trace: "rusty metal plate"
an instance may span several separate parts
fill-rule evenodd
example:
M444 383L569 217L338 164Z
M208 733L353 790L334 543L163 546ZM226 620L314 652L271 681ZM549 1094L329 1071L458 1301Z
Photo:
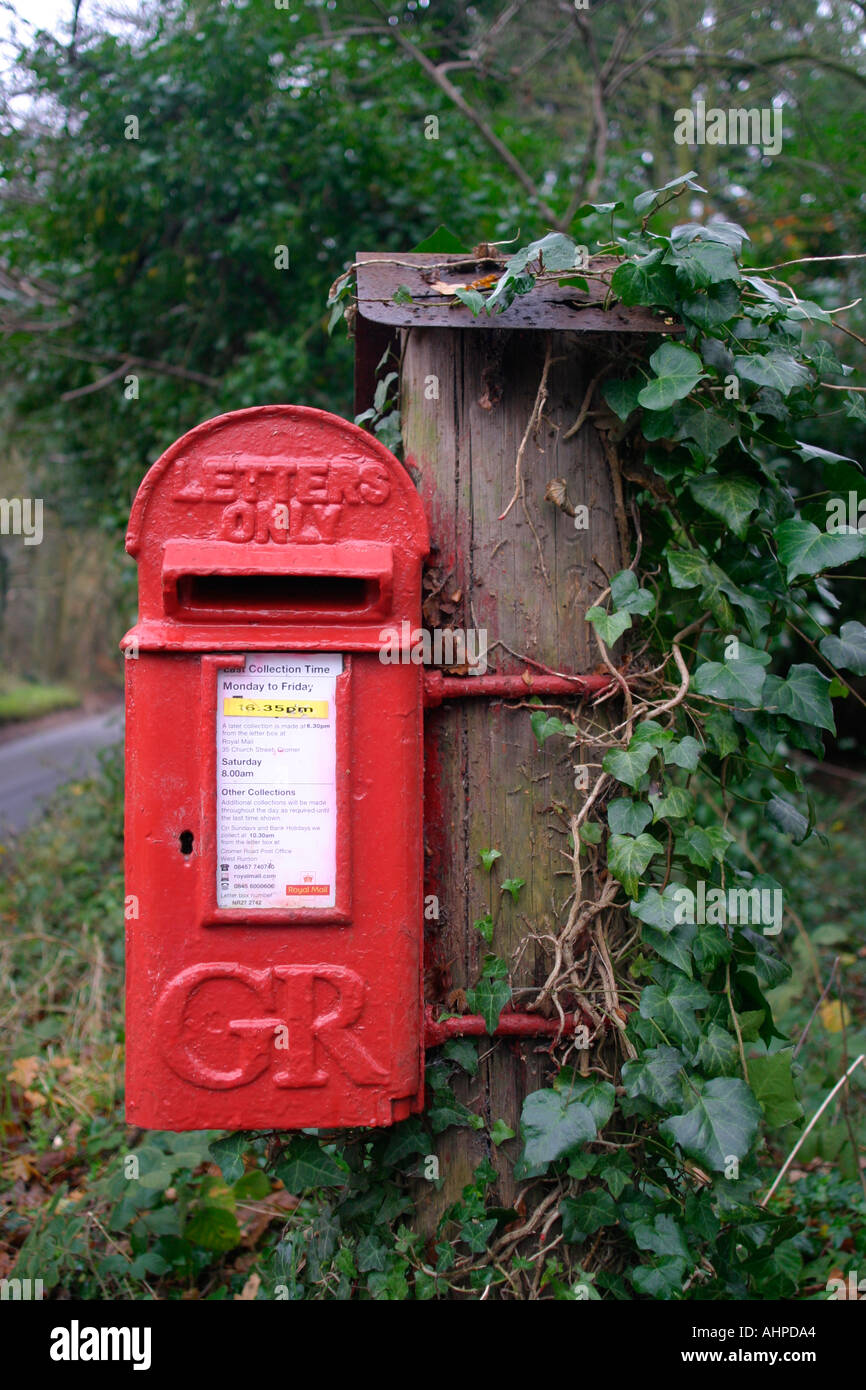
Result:
M582 332L681 333L684 327L670 316L641 307L627 307L619 303L603 308L608 289L603 281L587 273L588 290L546 282L514 300L506 310L491 316L481 314L475 317L466 305L432 288L434 280L464 283L501 270L501 264L454 254L357 252L358 312L364 320L400 327L439 327L457 329L545 329ZM605 270L619 263L612 257L597 257L590 262L596 269ZM394 303L394 294L401 285L411 292L412 304Z

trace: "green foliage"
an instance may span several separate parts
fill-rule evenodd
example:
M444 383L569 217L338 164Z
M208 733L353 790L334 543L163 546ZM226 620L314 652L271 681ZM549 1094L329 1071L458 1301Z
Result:
M619 883L641 928L641 948L629 972L641 985L626 1028L635 1056L622 1067L621 1120L645 1145L617 1198L596 1185L560 1203L565 1239L579 1245L604 1226L621 1225L638 1258L618 1287L645 1297L682 1297L697 1277L702 1297L716 1296L787 1296L800 1278L801 1257L791 1240L793 1226L761 1212L760 1228L753 1203L759 1137L802 1118L793 1054L777 1030L768 993L790 973L770 943L783 921L729 907L732 890L754 902L783 889L771 879L756 877L727 821L747 806L764 806L766 818L801 843L813 826L813 813L789 756L791 745L822 754L820 730L835 732L833 701L848 691L837 670L866 668L862 624L847 621L837 634L826 626L832 573L866 555L866 539L857 532L825 529L801 512L795 480L798 458L841 469L851 462L798 438L817 411L815 361L822 357L789 295L739 268L746 234L734 224L684 225L667 235L645 230L651 211L692 184L687 176L635 201L645 220L639 234L619 239L622 261L610 277L611 297L665 311L685 327L684 340L662 342L641 372L606 381L603 394L623 424L621 447L643 457L664 486L644 515L644 566L654 570L652 591L629 569L613 577L606 601L585 614L605 647L634 634L668 657L668 686L661 723L648 703L601 763L610 791L586 844L596 845L611 878ZM528 1097L521 1120L524 1176L568 1163L571 1176L590 1180L596 1122L580 1094L553 1087ZM684 909L699 887L720 909L697 920ZM815 660L791 660L791 635L808 629ZM538 744L557 730L540 710L530 716ZM713 1247L713 1281L698 1274L700 1249ZM809 323L833 321L816 306ZM532 258L523 259L518 274L534 273ZM661 1161L666 1177L653 1185Z

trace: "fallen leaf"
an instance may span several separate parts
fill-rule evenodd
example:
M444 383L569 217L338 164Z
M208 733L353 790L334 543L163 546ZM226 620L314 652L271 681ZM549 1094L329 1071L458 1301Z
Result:
M32 1165L29 1159L23 1155L19 1155L9 1161L4 1167L4 1174L13 1181L17 1179L26 1181L32 1172Z
M246 1281L240 1294L234 1295L234 1301L254 1301L261 1283L261 1278L257 1273L253 1273Z
M38 1074L40 1066L40 1059L34 1056L17 1058L13 1063L12 1068L5 1078L23 1088L30 1087Z
M851 1017L850 1010L838 1000L829 1000L820 1006L820 1017L825 1030L831 1033L839 1033L851 1023Z
M33 1108L38 1108L47 1104L47 1098L39 1092L28 1089L24 1091L24 1096Z

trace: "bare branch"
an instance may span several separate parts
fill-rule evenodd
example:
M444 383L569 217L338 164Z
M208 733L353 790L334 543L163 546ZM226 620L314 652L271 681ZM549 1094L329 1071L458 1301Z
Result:
M513 153L498 136L481 114L472 107L460 91L448 78L437 65L433 63L421 49L396 27L390 27L388 31L402 48L419 64L435 84L478 130L486 141L512 173L531 198L547 221L558 230L564 230L565 226L560 217L540 193L534 181ZM382 13L378 0L374 0L375 8Z

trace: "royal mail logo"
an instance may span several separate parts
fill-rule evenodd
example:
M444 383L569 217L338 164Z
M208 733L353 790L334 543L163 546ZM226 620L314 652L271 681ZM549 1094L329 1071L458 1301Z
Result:
M286 884L285 891L287 896L328 896L331 890L329 884L316 884L312 882L312 878L305 876L301 884Z
M270 1069L273 1085L287 1089L326 1086L335 1066L359 1086L379 1085L388 1080L388 1073L363 1045L355 1029L365 1010L367 983L349 967L329 964L275 967L257 970L235 962L207 962L188 967L175 976L159 995L154 1022L165 1060L175 1074L192 1085L217 1091L249 1085Z

